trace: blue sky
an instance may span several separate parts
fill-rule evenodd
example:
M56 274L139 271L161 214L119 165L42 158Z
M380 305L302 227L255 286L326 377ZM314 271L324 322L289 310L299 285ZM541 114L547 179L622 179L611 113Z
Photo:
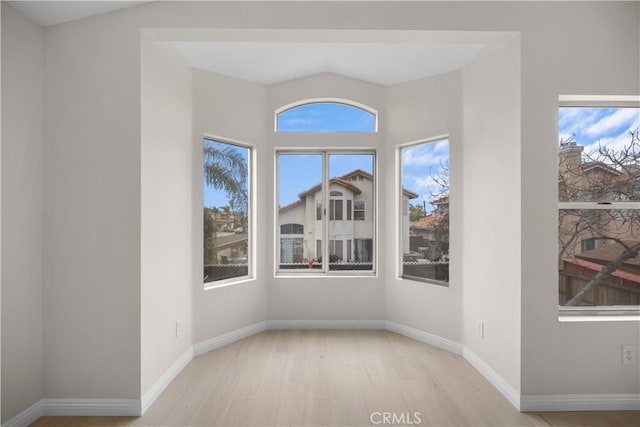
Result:
M322 182L322 154L279 154L278 159L278 178L279 182L278 203L280 207L299 200L298 194ZM358 154L329 155L329 174L330 178L342 176L357 169L361 169L373 175L373 168L374 158L372 154Z
M402 178L404 188L420 195L409 202L414 205L421 205L425 202L428 213L434 208L429 204L433 198L431 194L438 194L440 190L433 177L443 166L448 167L449 163L449 143L447 139L443 139L402 148L402 169L403 173Z
M307 104L284 111L277 116L277 128L278 132L375 132L375 116L367 111L347 105L335 103L315 103L313 104Z
M559 112L559 142L566 141L573 136L577 144L585 146L584 153L591 153L598 150L598 144L614 149L619 150L631 141L629 130L637 130L640 125L640 108L597 108L575 107L560 107Z

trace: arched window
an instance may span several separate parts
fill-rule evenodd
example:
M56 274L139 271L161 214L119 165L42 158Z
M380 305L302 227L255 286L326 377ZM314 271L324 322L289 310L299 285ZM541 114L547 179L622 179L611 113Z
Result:
M374 110L359 104L333 100L313 100L284 107L276 112L276 132L349 132L372 133L377 132L377 114Z
M282 224L281 227L281 234L304 234L304 226L301 224L288 223L290 224Z
M338 197L343 196L343 193L339 191L335 191L335 190L330 192L330 196L334 197Z

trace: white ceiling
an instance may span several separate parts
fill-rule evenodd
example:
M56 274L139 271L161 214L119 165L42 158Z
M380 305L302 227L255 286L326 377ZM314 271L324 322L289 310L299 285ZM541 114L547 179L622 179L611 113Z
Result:
M266 85L320 73L333 73L382 85L393 85L451 71L465 67L485 45L480 43L404 42L385 43L379 40L375 42L337 42L333 41L303 42L263 41L259 42L199 41L174 42L192 67ZM53 25L151 2L147 1L9 1L9 3L43 26Z
M150 2L148 1L14 1L7 2L42 26L47 26L66 22L121 9Z
M175 42L176 46L192 67L266 85L324 72L333 73L382 85L393 85L455 70L463 67L470 62L484 46L483 44L423 43L265 43L243 42Z

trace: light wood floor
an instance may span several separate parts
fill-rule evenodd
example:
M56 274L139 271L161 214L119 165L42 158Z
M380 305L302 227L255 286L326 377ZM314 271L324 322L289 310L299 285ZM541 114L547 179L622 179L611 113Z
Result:
M640 426L640 412L519 413L473 368L461 357L387 331L306 331L266 331L195 358L161 395L143 417L43 417L31 425L37 427L76 427L107 426L111 427L174 426L347 426L391 425L374 423L382 420L383 412L394 413L405 421L404 425L417 425L417 412L422 426Z

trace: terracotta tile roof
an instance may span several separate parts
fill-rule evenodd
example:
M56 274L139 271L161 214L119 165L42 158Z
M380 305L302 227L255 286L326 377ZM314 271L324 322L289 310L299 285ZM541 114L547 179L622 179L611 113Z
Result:
M283 212L287 210L291 209L297 206L302 205L303 201L302 199L293 202L279 208L279 212Z
M373 179L373 175L367 172L360 169L358 169L341 176L340 178L347 180L355 176L359 175L371 180Z
M563 257L562 261L572 264L580 266L588 269L594 271L594 275L603 269L605 265L598 263L589 261L578 258ZM613 277L619 278L633 282L640 283L640 274L632 272L621 270L617 270L610 274Z
M360 194L362 192L357 186L352 183L341 178L333 178L328 182L331 184L338 184L349 189L356 194ZM315 192L321 190L321 183L315 186L298 194L298 197L302 199L307 195Z
M433 228L438 226L443 219L443 215L432 215L434 214L424 217L412 222L411 225L412 228L424 229L428 229Z

